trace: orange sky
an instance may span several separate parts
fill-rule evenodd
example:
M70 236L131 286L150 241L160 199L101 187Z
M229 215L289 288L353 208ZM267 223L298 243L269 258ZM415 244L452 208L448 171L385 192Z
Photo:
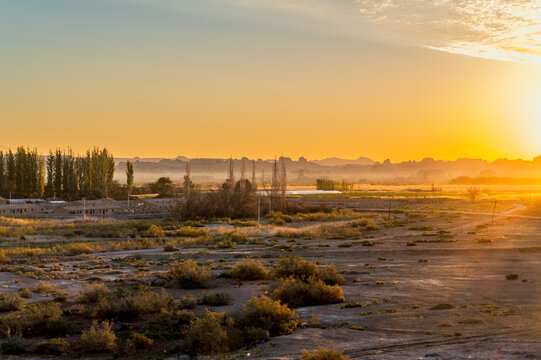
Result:
M494 49L503 48L497 35L479 40L483 50L473 54L472 45L444 37L422 40L409 28L396 29L391 13L384 24L370 20L381 10L369 8L369 1L358 1L366 16L350 15L342 5L329 10L329 2L317 2L321 7L282 7L259 1L197 0L177 3L170 1L51 1L52 7L36 0L0 4L0 119L1 125L0 150L23 144L47 152L50 148L71 146L77 153L95 145L108 147L116 156L167 157L272 157L280 155L313 159L334 156L353 158L361 156L398 161L427 157L454 159L460 157L515 157L530 158L541 154L541 71L536 56L521 58ZM408 10L399 8L401 16Z

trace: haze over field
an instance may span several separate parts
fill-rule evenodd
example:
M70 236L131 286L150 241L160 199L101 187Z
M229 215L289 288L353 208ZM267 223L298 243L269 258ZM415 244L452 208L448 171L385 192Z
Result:
M253 0L174 0L19 1L0 0L0 115L2 130L1 150L27 143L46 153L51 148L72 146L76 153L94 145L107 146L117 157L174 157L180 153L190 157L228 157L273 158L275 154L313 159L334 156L353 159L359 154L382 161L388 157L395 161L420 160L429 155L437 159L482 158L493 160L501 157L530 159L541 153L541 131L540 6L537 0L509 1L500 0L450 1L345 0L283 1Z

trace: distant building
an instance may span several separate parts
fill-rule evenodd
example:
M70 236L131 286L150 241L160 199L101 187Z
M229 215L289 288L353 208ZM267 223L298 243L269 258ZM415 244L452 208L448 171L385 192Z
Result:
M23 215L42 214L45 213L45 206L38 204L30 204L22 203L20 204L14 204L0 205L0 216L7 216L14 215L18 216Z

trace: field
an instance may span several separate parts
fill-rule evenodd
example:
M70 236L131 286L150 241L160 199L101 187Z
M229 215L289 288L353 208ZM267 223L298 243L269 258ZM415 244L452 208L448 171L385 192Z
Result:
M521 197L500 196L494 213L494 200L487 198L474 202L454 197L394 198L389 218L387 197L358 198L333 211L297 214L272 213L259 224L252 219L181 223L171 219L142 220L82 219L63 220L53 219L28 220L0 218L0 325L3 356L44 358L47 354L67 358L184 358L197 355L230 358L297 359L321 346L334 349L353 359L436 358L488 358L509 359L536 358L541 349L539 340L541 311L540 222L537 203Z

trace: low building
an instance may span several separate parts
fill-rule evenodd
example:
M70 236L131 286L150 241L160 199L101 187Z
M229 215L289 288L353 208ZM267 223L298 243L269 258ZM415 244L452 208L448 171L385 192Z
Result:
M54 210L54 214L77 215L81 215L85 214L90 216L95 215L100 216L122 214L126 211L121 207L117 205L112 204L102 205L96 205L92 204L88 205L70 204L67 206L62 206L58 207Z
M0 205L0 216L19 216L30 215L41 214L45 213L45 206L40 204L29 204L23 203L21 204L14 204Z

